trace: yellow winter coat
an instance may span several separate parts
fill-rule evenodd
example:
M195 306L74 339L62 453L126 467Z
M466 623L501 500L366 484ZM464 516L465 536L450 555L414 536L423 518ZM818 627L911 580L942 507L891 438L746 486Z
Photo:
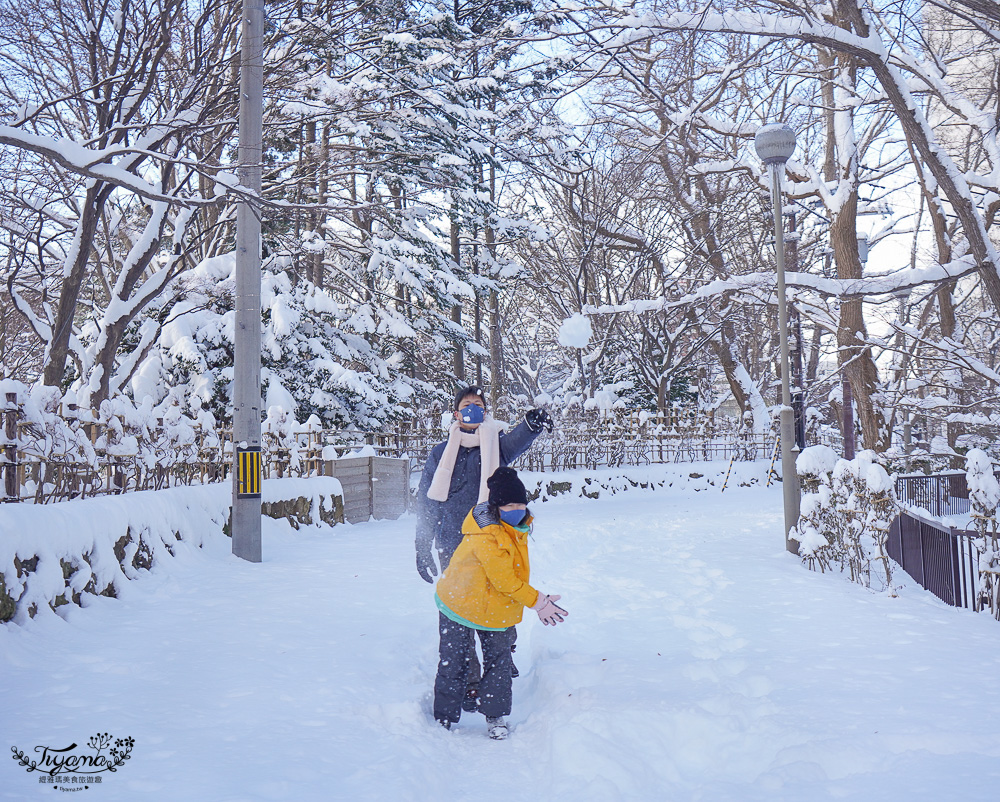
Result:
M531 607L536 603L539 592L528 583L530 570L527 539L528 535L491 516L484 502L473 508L464 520L462 527L463 538L437 585L437 597L451 611L468 622L493 629L506 628L521 622L524 607Z

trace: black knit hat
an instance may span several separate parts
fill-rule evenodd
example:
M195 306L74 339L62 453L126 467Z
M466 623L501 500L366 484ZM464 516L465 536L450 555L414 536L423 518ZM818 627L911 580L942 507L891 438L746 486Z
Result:
M516 470L508 467L500 467L487 479L487 486L489 490L488 504L499 507L514 503L527 504L528 500L525 487L518 476Z

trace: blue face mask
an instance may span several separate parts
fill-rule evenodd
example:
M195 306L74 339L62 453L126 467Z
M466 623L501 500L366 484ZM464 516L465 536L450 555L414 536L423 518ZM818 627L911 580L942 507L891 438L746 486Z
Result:
M483 422L485 413L484 409L476 404L470 404L459 411L462 422L468 424L477 424Z
M499 510L499 514L502 520L512 526L516 526L520 525L527 515L527 510L521 510L511 510L507 511L503 510Z

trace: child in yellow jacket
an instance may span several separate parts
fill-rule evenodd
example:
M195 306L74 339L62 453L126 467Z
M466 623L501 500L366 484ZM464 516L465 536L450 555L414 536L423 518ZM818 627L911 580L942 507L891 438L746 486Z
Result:
M511 645L514 625L521 622L524 607L535 609L544 624L553 625L563 621L568 613L554 603L561 597L542 594L529 584L528 536L533 519L527 508L527 493L515 470L501 466L487 479L488 501L473 507L462 525L463 538L438 584L435 600L439 610L439 665L435 682L434 717L446 729L459 720L465 694L470 650L477 632L483 649L483 676L479 689L480 712L486 714L489 736L495 739L507 738L508 731L505 719L511 708Z

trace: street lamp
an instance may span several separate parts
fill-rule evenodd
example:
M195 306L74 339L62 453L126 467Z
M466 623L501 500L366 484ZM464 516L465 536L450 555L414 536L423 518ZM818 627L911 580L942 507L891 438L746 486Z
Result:
M794 416L791 399L790 385L789 332L784 266L784 237L782 211L781 182L786 163L796 148L796 133L786 124L770 124L762 127L755 136L755 146L758 156L770 171L777 275L782 404L780 412L780 436L784 509L785 543L787 551L798 553L798 542L789 537L789 532L797 522L799 513L799 490L794 451Z

